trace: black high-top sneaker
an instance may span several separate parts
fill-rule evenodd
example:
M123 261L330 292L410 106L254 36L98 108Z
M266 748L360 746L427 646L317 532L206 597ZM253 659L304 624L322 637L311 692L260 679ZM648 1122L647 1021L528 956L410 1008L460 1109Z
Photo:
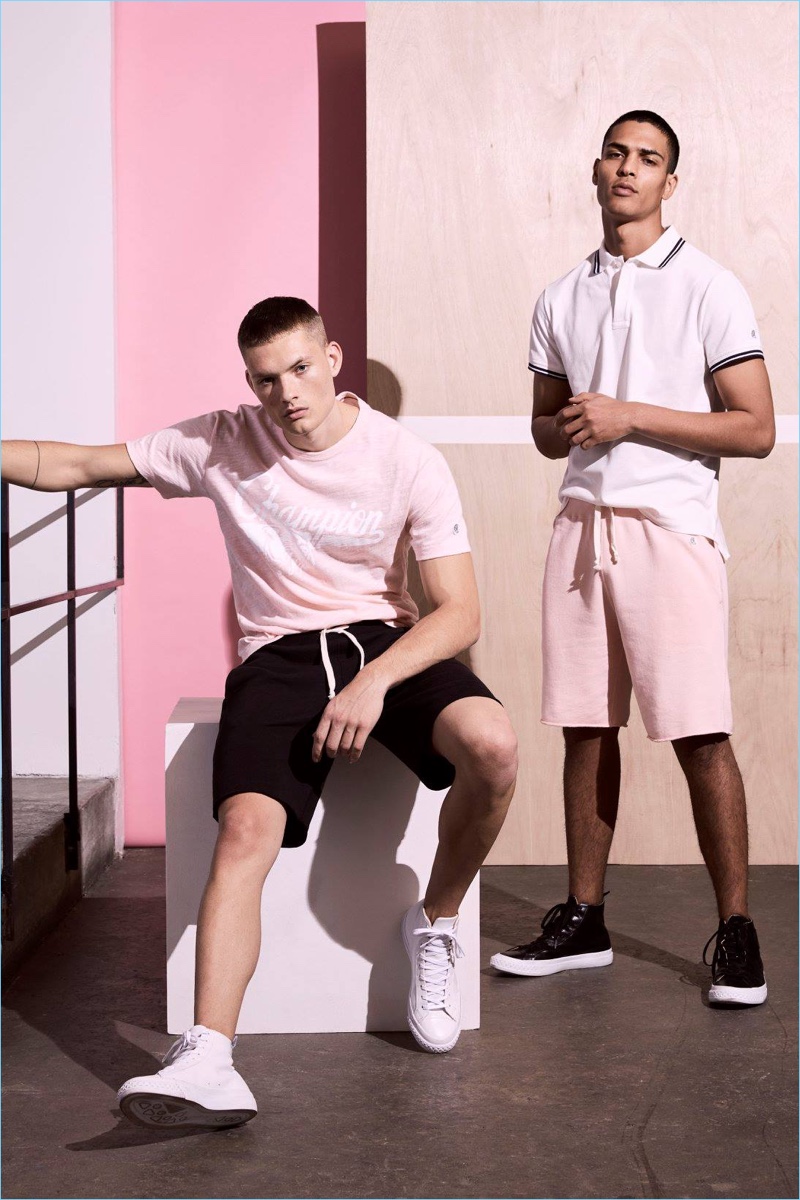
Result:
M734 913L725 921L720 921L718 929L709 939L703 951L703 961L708 965L706 955L707 950L712 941L716 940L711 966L712 982L708 997L710 1003L720 1003L744 1005L760 1005L767 999L767 989L756 931L751 919Z
M490 961L492 966L505 973L528 976L543 976L570 969L599 967L611 964L614 958L609 936L604 923L604 903L593 905L579 903L571 894L567 901L551 908L542 921L542 934L533 941L494 955Z

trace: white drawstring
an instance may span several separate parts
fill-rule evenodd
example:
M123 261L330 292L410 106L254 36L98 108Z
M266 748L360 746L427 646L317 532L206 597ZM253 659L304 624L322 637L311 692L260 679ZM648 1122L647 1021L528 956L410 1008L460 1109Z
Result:
M609 508L609 534L611 557L612 563L617 563L618 559L615 537L615 521L613 508Z
M327 644L327 633L342 633L355 645L359 652L360 658L359 670L363 669L365 662L365 654L363 648L356 638L349 630L347 626L325 628L320 631L320 644L321 654L329 690L328 695L329 700L334 698L336 690L336 682Z
M602 523L602 516L603 508L606 507L609 515L609 540L612 564L616 564L619 560L615 537L615 522L614 511L612 507L598 505L594 507L593 526L594 570L600 570L602 566L601 557Z
M601 570L601 508L595 505L593 519L593 535L594 557L594 570Z

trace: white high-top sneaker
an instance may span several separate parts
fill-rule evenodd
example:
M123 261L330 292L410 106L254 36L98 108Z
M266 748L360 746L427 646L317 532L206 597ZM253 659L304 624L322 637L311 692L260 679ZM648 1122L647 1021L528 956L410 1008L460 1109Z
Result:
M232 1064L232 1052L236 1042L202 1025L194 1025L177 1040L166 1054L163 1067L156 1074L131 1078L118 1090L117 1100L124 1115L140 1125L164 1127L181 1126L223 1127L243 1124L257 1115L257 1104L249 1088Z
M456 1044L461 1030L461 1012L460 997L454 961L464 953L456 938L457 918L437 918L431 925L421 902L407 911L402 923L403 940L411 962L412 974L408 1003L408 1023L413 1036L424 1049L434 1053L448 1052Z

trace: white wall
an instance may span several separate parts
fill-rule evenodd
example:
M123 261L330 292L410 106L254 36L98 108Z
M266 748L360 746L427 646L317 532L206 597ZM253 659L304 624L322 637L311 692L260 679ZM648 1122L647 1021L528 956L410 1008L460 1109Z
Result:
M99 443L115 441L112 161L111 6L104 2L9 2L2 3L2 436ZM66 774L67 765L66 706L66 633L61 629L12 666L13 764L15 774ZM78 618L79 774L118 776L120 759L116 597L112 593L86 609ZM64 506L65 496L10 489L12 604L66 589L66 523L63 517L14 545L13 537ZM113 578L114 572L114 496L107 492L77 509L78 587ZM12 619L12 655L67 615L65 603Z

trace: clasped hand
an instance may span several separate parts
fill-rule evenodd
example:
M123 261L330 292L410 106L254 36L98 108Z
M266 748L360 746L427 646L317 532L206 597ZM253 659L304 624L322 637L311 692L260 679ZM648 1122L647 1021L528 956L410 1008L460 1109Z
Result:
M375 679L368 676L362 671L327 704L313 738L312 758L314 762L320 762L323 751L331 758L340 756L347 757L351 764L359 759L368 736L381 716L386 691Z
M590 393L580 393L571 399L570 403L556 414L554 420L556 430L565 441L586 450L603 443L613 441L630 434L633 430L633 405L602 394Z

